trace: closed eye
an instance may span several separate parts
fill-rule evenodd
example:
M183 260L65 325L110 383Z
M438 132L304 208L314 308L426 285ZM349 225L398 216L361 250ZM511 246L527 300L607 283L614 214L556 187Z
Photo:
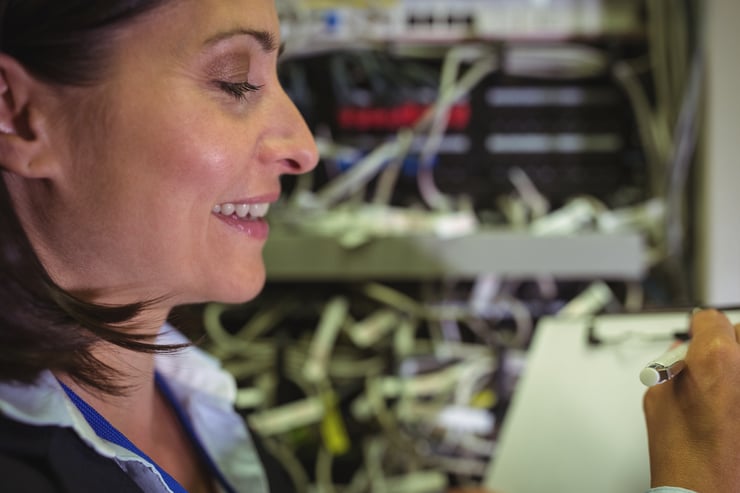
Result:
M216 81L217 86L223 91L239 100L245 99L248 93L258 92L264 85L256 85L246 81L238 82Z

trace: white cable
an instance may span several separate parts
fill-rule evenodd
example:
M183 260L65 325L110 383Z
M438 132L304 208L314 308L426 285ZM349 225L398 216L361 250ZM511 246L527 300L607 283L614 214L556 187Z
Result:
M310 346L308 358L304 367L304 375L307 380L314 383L318 383L325 380L327 376L330 357L337 337L347 317L349 309L349 303L345 297L337 296L328 302L324 309Z
M296 304L296 300L281 300L281 302L265 308L261 310L249 318L248 322L241 327L235 334L235 337L244 342L249 342L277 326L279 322L285 318L294 308Z
M699 17L698 26L698 33L686 88L675 129L675 146L672 150L668 178L667 228L665 246L667 256L677 275L677 291L685 298L690 297L688 282L683 271L685 231L684 226L687 209L685 198L686 187L694 154L698 142L701 116L700 104L704 88L704 31L703 18Z
M417 471L401 476L388 477L386 481L387 493L438 493L445 490L448 485L448 481L444 473L440 471L426 470L428 471Z
M665 186L663 180L667 155L667 150L670 146L670 139L666 126L657 123L647 97L642 87L632 64L626 61L617 61L613 67L613 75L625 92L629 100L634 113L638 132L649 170L650 187L652 196L659 197L665 197Z
M379 438L371 438L366 441L364 453L365 461L365 466L371 485L371 493L387 493L386 477L382 463L382 458L385 452L385 443Z
M362 189L379 171L386 163L406 154L409 143L407 138L396 138L379 146L349 169L332 180L316 193L316 206L322 209L327 209L342 199Z
M498 303L505 304L513 318L515 323L516 331L513 339L510 343L511 347L526 347L531 337L534 326L533 316L527 307L522 301L517 299L512 296L500 296L497 300Z
M433 176L433 158L437 155L447 128L450 111L450 105L440 105L435 108L430 129L427 138L422 147L419 160L418 178L420 190L425 201L432 209L450 210L449 202L437 188ZM446 54L442 66L438 93L441 100L448 91L454 91L454 83L458 76L460 65L464 60L470 57L471 48L467 46L452 47Z
M425 316L425 307L418 301L388 286L377 283L366 283L361 289L363 294L371 299L391 307L410 316L421 317Z
M667 35L665 11L663 7L665 0L647 0L646 4L648 15L648 33L649 41L648 46L652 69L651 74L655 82L656 104L655 117L661 123L665 122L666 127L671 125L669 118L669 109L675 100L672 93L669 63L670 59L669 52L666 45L667 41Z
M249 344L233 336L225 330L221 323L221 316L230 306L219 303L210 303L205 306L203 318L204 328L210 339L217 347L222 354L229 355L243 351L249 350Z
M300 462L286 445L274 438L265 436L263 442L266 449L270 452L286 471L290 477L292 483L296 490L296 493L308 493L311 482L305 470Z
M605 282L601 281L596 281L574 298L558 312L558 316L575 317L598 314L608 303L614 299L613 292Z
M401 129L398 134L398 138L401 146L407 152L401 153L392 160L388 164L379 176L372 203L379 205L390 205L394 189L399 177L404 163L404 159L413 142L414 134L410 129Z
M604 51L582 45L563 43L546 46L539 45L535 46L513 43L506 46L503 70L506 74L518 76L552 79L567 79L592 77L601 75L608 69L608 57Z
M359 347L363 348L367 348L371 347L390 334L400 323L402 315L398 311L386 308L380 308L363 319L347 327L346 331L351 340Z
M671 47L668 54L671 61L669 65L672 69L669 79L674 85L673 93L679 97L685 93L688 78L689 66L689 50L688 27L689 20L685 2L681 1L677 2L664 2L664 7L669 12L667 25L670 27L670 36L667 44ZM678 113L674 111L672 122L677 121L678 117Z
M645 294L642 282L637 281L633 282L628 282L626 285L626 291L624 304L624 308L627 313L633 313L638 312L644 309Z
M393 140L385 143L378 147L350 169L331 181L316 193L316 205L320 208L327 209L345 197L362 189L387 163L405 155L408 151L410 141L409 136L425 130L434 123L435 117L448 111L450 107L470 92L483 78L494 70L497 65L495 59L491 57L486 57L475 63L457 83L448 88L422 116L414 126L411 134L405 130L399 134L402 138L397 137ZM422 196L426 195L430 202L437 203L441 206L443 200L429 176L425 176L421 179L420 188ZM433 150L434 140L429 145L429 152Z
M534 183L526 173L526 172L519 167L515 166L508 170L508 177L524 203L532 213L532 217L537 218L544 216L550 210L550 204L547 198L541 194Z
M335 493L336 490L333 483L332 472L333 457L325 447L320 446L317 455L315 468L316 484L316 493Z
M292 430L308 425L315 424L321 421L325 415L326 411L324 403L321 397L315 396L299 400L251 414L248 419L251 426L262 436L271 436L280 435Z
M469 406L476 394L487 382L492 375L496 368L496 361L491 355L486 355L467 361L463 366L459 376L459 382L454 392L454 397L453 401L456 405L463 406Z
M469 303L473 316L484 314L494 298L501 288L501 278L496 274L481 274L475 278L469 299Z
M494 71L498 66L498 58L492 55L482 56L460 79L457 83L452 83L446 79L453 77L457 72L462 55L453 50L453 54L444 68L438 103L433 106L432 111L428 112L431 128L427 139L422 149L417 177L418 186L421 195L427 206L434 210L440 210L447 211L452 209L449 199L439 190L435 183L432 164L433 158L438 152L446 130L448 117L451 106L464 97L485 77ZM426 115L416 127L428 124Z
M370 481L367 473L365 468L360 468L355 473L352 478L349 485L343 489L342 493L368 493L370 486Z

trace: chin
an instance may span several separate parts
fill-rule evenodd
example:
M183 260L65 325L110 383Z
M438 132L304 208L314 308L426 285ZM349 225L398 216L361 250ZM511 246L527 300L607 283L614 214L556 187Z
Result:
M252 300L263 290L266 280L266 273L264 265L260 262L243 262L230 261L208 271L200 271L189 278L188 283L194 290L190 292L191 296L187 296L187 293L182 293L189 303L207 303L212 302L228 304L241 304ZM225 264L232 267L224 268Z
M248 279L242 278L229 284L230 288L226 289L219 289L217 297L210 299L213 301L230 304L236 304L248 302L257 297L264 287L265 283L265 276L263 272L261 275L253 274Z

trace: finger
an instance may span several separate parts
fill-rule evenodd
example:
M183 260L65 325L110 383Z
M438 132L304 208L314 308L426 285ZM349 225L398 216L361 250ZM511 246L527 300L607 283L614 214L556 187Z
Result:
M692 317L691 322L692 345L702 346L719 342L731 343L737 343L738 339L736 329L722 312L714 309L708 309L695 312Z
M735 327L723 313L717 310L710 309L701 311L693 315L691 322L691 344L686 355L686 362L689 368L703 368L702 372L714 372L719 371L718 365L729 365L731 360L735 365L740 364L738 360L738 341Z
M740 323L734 325L736 341L740 342Z

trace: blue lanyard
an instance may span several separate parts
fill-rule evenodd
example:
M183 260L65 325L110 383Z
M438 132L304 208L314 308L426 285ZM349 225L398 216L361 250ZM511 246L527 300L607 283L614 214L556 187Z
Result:
M98 436L103 439L123 447L144 459L154 466L161 475L167 485L173 493L187 493L187 490L135 445L92 407L66 385L60 381L62 387L68 396L82 414ZM155 376L156 382L165 397L173 407L186 432L194 443L200 456L206 463L211 473L215 476L217 480L228 493L236 492L228 483L196 435L191 422L175 398L170 388L162 377L157 372Z
M226 493L237 493L228 481L209 453L206 450L194 429L192 422L183 408L175 397L169 385L159 372L155 372L155 380L159 388L174 410L186 432L195 445L198 453L200 457L205 463L210 472L220 484Z

